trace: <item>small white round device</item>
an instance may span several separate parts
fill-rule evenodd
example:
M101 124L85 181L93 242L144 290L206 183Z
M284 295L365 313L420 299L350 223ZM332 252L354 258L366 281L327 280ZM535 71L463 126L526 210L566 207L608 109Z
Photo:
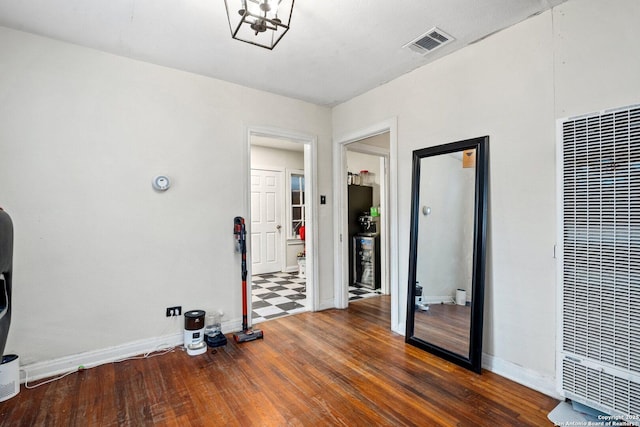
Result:
M170 185L170 181L168 177L163 175L159 175L159 176L154 177L152 183L153 188L159 191L165 191L169 189Z

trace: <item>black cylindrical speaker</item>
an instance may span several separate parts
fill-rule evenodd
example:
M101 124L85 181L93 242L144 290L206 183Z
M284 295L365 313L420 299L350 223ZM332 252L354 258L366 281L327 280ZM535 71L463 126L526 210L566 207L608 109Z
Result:
M184 313L185 323L185 330L190 330L190 331L203 329L205 325L205 310L192 310Z

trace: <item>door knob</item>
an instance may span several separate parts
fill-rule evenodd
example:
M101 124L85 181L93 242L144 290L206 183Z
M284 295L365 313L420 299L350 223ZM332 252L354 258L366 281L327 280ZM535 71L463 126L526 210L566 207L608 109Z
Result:
M277 225L276 228L278 230L279 230L283 227L281 225Z

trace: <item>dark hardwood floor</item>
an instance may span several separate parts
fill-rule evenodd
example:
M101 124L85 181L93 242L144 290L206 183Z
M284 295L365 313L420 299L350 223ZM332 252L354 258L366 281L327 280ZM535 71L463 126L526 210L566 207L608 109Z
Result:
M389 330L389 296L353 301L346 310L330 310L281 318L259 324L265 339L236 345L230 337L227 345L216 352L193 357L180 350L158 357L104 365L70 375L58 381L30 390L23 389L16 397L0 404L0 426L139 426L162 425L189 426L309 426L333 425L346 426L537 426L552 425L545 416L559 402L487 371L479 376L404 343L404 338Z
M414 326L414 336L421 338L430 343L469 358L470 327L471 323L471 307L452 304L431 304L427 311L415 310Z

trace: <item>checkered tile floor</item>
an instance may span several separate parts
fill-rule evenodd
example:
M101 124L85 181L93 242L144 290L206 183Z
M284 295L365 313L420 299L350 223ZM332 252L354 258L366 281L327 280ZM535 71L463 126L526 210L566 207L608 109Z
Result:
M270 273L268 274L256 275L252 277L252 323L257 323L274 318L306 311L306 278L290 273Z
M266 320L306 311L306 279L295 274L287 273L271 273L267 274L252 276L252 323L259 323ZM349 286L349 301L381 295L380 290L372 290L368 288Z
M380 289L373 290L365 287L349 286L349 301L352 301L360 299L372 297L381 295Z

